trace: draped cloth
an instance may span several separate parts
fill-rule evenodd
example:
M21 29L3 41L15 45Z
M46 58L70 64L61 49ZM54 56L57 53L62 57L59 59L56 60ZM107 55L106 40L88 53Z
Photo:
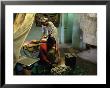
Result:
M50 35L51 33L51 36L55 38L56 42L56 44L59 44L58 31L57 29L51 21L49 21L48 24L47 28L49 33Z
M95 13L83 13L85 14L80 14L80 29L82 30L83 34L83 42L88 44L97 46L97 14Z
M13 25L14 29L13 40L13 44L14 48L13 46L14 56L14 63L16 63L20 58L20 52L22 45L24 42L31 28L34 21L35 14L27 13L28 14L21 13L17 14L17 15L14 21L14 27Z

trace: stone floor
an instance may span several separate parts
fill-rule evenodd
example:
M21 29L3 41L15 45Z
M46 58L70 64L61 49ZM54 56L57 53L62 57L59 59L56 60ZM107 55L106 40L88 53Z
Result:
M89 49L91 50L86 50L82 52L78 53L78 55L79 57L92 62L95 63L97 63L97 49Z
M92 54L91 54L91 57L90 58L88 57L88 59L84 57L78 57L77 60L76 60L77 62L76 62L76 67L74 72L75 72L75 75L84 74L84 75L96 75L97 74L97 64L96 63L94 63L95 60L94 61L90 60L92 56ZM60 53L61 55L60 56L61 56L61 63L60 64L65 64L65 57L64 57L64 53L77 53L79 51L75 49L72 48L60 48ZM84 54L86 51L84 51ZM93 53L93 50L92 53ZM88 60L89 59L89 60Z

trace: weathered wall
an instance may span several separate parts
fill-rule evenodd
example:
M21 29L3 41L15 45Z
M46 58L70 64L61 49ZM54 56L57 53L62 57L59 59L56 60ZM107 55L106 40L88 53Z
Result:
M97 14L95 13L88 13L86 14L80 14L80 27L83 32L83 42L88 44L97 46Z

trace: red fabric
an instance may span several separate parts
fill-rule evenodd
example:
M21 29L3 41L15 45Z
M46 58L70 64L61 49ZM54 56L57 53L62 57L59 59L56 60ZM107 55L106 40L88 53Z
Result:
M47 54L47 45L46 41L42 39L41 41L40 48L40 60L44 62L47 62L48 61Z

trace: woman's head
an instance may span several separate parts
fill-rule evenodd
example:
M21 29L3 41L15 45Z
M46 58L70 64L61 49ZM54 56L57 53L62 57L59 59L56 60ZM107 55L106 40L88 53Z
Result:
M45 26L48 26L48 18L44 18L41 20L41 24Z

